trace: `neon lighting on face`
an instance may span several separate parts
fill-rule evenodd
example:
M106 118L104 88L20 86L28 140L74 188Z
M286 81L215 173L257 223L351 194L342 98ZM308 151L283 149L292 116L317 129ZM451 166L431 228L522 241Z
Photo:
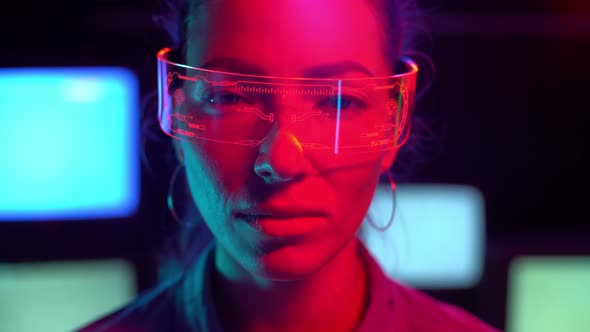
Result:
M160 90L160 123L163 131L174 138L201 144L219 143L252 147L259 146L266 138L275 122L279 122L293 134L306 151L340 154L344 152L363 153L396 149L403 144L409 132L409 118L412 112L417 67L408 59L403 60L406 71L402 74L384 77L324 78L299 78L247 75L193 67L168 61L171 50L165 49L158 53Z

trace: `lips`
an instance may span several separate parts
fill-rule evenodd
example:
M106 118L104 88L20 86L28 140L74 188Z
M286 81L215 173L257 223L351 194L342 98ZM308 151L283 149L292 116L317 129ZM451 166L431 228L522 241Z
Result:
M300 217L321 216L325 215L325 213L318 209L296 206L290 206L286 207L264 207L250 208L238 210L234 213L235 215L248 216L270 217L280 219L296 218Z
M303 235L309 233L325 224L326 218L324 213L314 209L306 209L298 207L290 207L289 209L267 208L253 208L241 210L235 213L238 219L245 221L251 228L258 232L275 237L287 237Z
M254 210L250 211L243 211L236 214L241 217L256 218L262 218L285 219L298 218L303 217L316 216L320 215L318 213L310 212L295 212L291 211L287 212L281 211L269 211Z

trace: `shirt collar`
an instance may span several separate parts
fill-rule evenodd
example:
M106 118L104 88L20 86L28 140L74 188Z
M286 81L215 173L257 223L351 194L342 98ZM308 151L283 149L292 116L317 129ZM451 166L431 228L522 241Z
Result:
M397 289L393 281L386 276L380 266L364 244L360 240L359 249L367 270L369 282L369 290L370 294L368 307L366 312L357 331L362 332L385 331L408 332L407 322L402 318L406 317L405 307L396 294Z
M198 257L194 265L187 271L181 288L182 292L183 313L191 331L202 331L221 332L222 330L215 308L215 303L212 291L213 284L214 258L213 254L215 245L215 241L211 241L203 250L203 251Z
M407 322L402 318L406 316L404 303L398 300L402 298L396 295L397 289L392 280L388 278L364 244L360 241L359 250L367 270L370 296L368 306L357 332L391 331L402 332L408 332ZM213 294L212 295L214 265L213 256L215 241L211 242L199 256L194 265L188 270L181 288L183 295L191 294L190 298L182 295L183 312L192 330L218 332L222 331L218 316L215 310Z

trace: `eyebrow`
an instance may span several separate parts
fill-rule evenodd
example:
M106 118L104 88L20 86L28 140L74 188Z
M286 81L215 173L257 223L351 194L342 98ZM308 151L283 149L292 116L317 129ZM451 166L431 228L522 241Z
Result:
M265 75L263 68L255 64L235 58L229 57L218 57L210 60L206 62L199 67L212 70L226 71L243 74L252 75L258 75L262 76Z
M347 60L343 61L310 67L303 70L303 77L320 78L335 77L342 74L356 72L362 73L369 76L375 76L371 71L361 64L354 61Z
M358 62L349 60L342 61L314 66L306 68L302 71L302 77L307 78L326 78L335 77L342 74L355 72L362 73L368 76L375 77L374 73ZM239 59L231 57L218 57L210 60L201 65L201 68L204 68L214 70L226 71L250 75L269 76L261 66Z

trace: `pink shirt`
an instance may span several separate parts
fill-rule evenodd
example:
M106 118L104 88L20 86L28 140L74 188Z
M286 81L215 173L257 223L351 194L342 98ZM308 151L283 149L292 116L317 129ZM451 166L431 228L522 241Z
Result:
M452 332L473 331L489 332L498 331L466 311L458 307L438 301L424 293L401 284L392 280L386 276L376 261L365 247L361 246L363 254L366 260L370 278L371 296L369 307L358 332L381 331L404 332Z
M79 330L81 332L189 332L222 331L213 303L212 290L213 250L214 246L212 242L203 252L191 269L177 279L164 283L140 296L130 304L106 316ZM358 332L374 332L378 331L407 332L497 332L499 331L463 309L438 301L424 293L396 282L385 275L375 260L365 247L361 244L361 251L367 265L370 285L370 302Z

